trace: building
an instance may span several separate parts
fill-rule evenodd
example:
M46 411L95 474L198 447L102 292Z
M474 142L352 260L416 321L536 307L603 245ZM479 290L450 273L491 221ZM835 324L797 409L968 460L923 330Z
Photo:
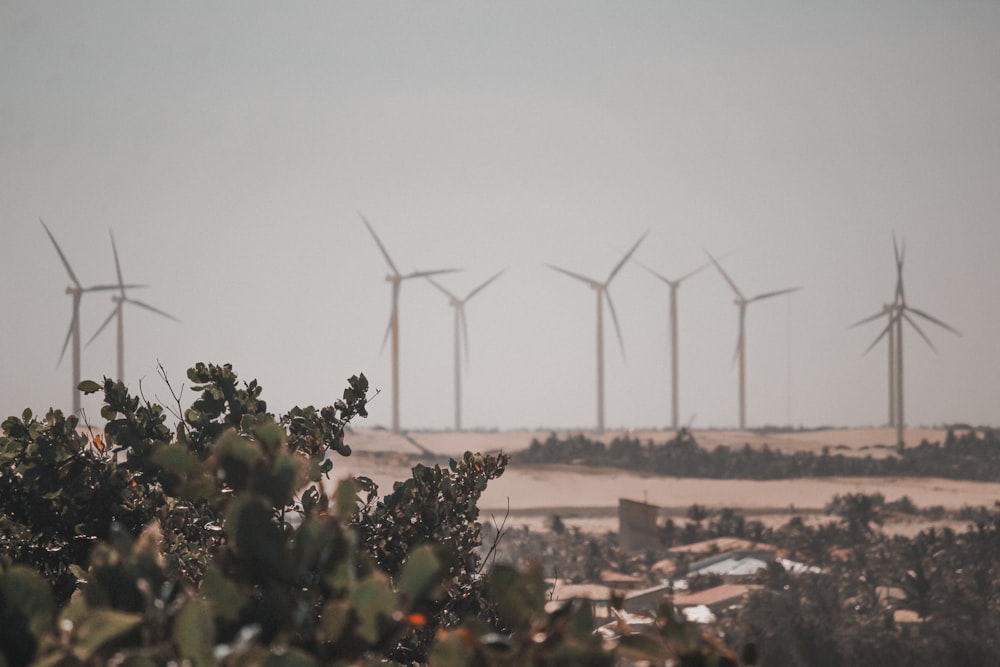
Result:
M658 507L647 503L619 498L619 545L624 550L638 550L658 547L660 543L657 527Z
M695 576L715 575L720 576L727 582L733 582L753 576L767 568L770 563L775 561L775 552L767 550L736 550L710 556L691 563L688 567L688 577Z

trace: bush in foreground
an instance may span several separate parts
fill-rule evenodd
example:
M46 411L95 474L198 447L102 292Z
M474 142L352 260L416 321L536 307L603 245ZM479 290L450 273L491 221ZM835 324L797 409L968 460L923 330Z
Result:
M77 419L53 409L40 419L28 410L3 422L0 459L0 666L49 665L264 664L268 665L373 664L389 661L437 665L611 665L622 659L675 660L688 665L736 665L731 652L696 633L666 604L649 633L634 633L622 623L618 639L604 643L594 634L590 606L575 601L549 615L544 611L545 587L540 569L497 566L488 571L481 559L477 501L491 480L502 475L509 457L467 453L446 468L419 466L382 499L370 479L343 479L330 494L325 484L334 468L332 454L350 455L343 433L351 419L364 416L369 385L363 375L351 377L341 399L326 408L295 408L279 418L268 413L257 381L241 384L230 366L199 364L187 373L200 395L171 429L165 425L168 408L130 395L122 384L109 380L81 383L83 392L103 392L104 436L79 434Z

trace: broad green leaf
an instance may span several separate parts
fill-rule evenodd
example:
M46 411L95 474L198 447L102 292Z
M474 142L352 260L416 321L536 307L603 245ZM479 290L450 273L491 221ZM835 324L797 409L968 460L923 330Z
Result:
M78 390L88 395L100 391L103 386L94 381L90 380L86 380L81 382L78 386Z
M213 665L212 651L215 642L214 623L208 604L201 599L193 598L188 601L178 615L174 625L174 640L182 658L197 667Z
M225 531L239 558L255 568L265 571L280 568L282 551L287 537L273 521L271 506L260 496L240 495L233 499L226 513Z
M272 454L278 450L282 443L284 436L284 432L277 424L271 423L258 426L255 430L255 434L257 438L261 443L266 451Z
M338 593L342 592L351 587L358 580L358 570L357 559L360 547L357 531L347 531L343 536L343 542L337 545L334 557L327 562L326 571L323 576L325 584Z
M341 481L338 485L335 494L335 509L337 516L346 519L350 518L356 510L357 506L357 489L356 484L352 478L348 478Z
M210 566L206 572L202 585L202 590L211 604L213 609L218 617L224 620L234 620L238 617L239 613L249 598L248 594L237 584L224 576L215 566Z
M412 551L399 576L397 587L400 592L407 596L411 603L424 598L440 579L441 565L431 546L424 545L416 548Z
M370 644L376 643L382 631L382 620L390 617L396 609L396 597L385 579L373 577L361 583L351 595L351 601L358 618L357 634L362 639Z
M16 565L0 576L0 600L5 601L5 614L9 617L16 615L23 615L30 630L37 637L46 632L52 624L55 613L55 605L46 580L25 566Z
M541 570L537 568L522 573L509 566L498 565L492 571L489 581L489 591L498 608L500 615L512 630L526 629L534 616L543 613L544 604L545 584Z
M184 446L177 444L159 446L154 452L152 456L153 461L167 470L179 475L191 474L199 471L202 465L198 457Z
M121 612L109 609L99 609L90 613L83 619L76 632L76 639L72 654L81 661L89 661L106 644L133 629L141 623L142 615Z
M275 506L283 506L289 504L299 482L300 462L292 456L286 455L280 457L275 463L272 471L264 484L265 488L259 489L270 497Z
M318 638L320 642L331 643L337 642L343 634L347 627L351 616L351 606L347 600L337 600L326 603L322 611L318 629Z

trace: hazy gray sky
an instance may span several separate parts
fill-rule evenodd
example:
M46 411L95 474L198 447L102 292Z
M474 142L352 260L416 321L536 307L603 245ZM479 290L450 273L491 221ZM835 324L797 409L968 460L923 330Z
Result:
M462 294L505 266L508 272L467 305L471 362L464 389L464 422L471 427L591 427L595 421L595 317L593 291L545 267L546 262L603 280L626 248L649 229L635 257L668 277L686 273L717 252L746 295L801 285L801 292L750 305L747 332L749 424L878 425L887 419L885 346L861 356L880 328L847 329L893 298L892 231L906 243L905 283L909 302L962 330L961 339L927 324L937 355L908 329L906 343L907 418L911 424L1000 423L1000 312L992 297L1000 281L1000 2L835 2L228 3L6 2L0 5L0 302L0 413L70 407L70 359L55 367L70 318L69 280L38 220L45 218L84 285L115 280L108 228L114 229L126 280L150 286L131 295L178 316L180 325L134 307L126 311L126 381L149 396L168 397L155 371L158 358L179 386L195 361L231 362L244 379L258 378L273 410L334 401L352 373L364 372L383 393L372 405L368 425L390 424L390 355L379 350L390 309L385 263L357 214L366 214L401 270L463 267L441 282ZM610 426L664 426L670 421L666 286L635 265L626 265L611 287L629 356L624 363L607 323L607 422ZM680 290L681 414L699 426L731 426L737 422L737 375L731 364L738 323L730 289L717 273L706 269ZM448 427L452 422L452 319L447 300L427 283L407 281L401 294L401 409L404 428ZM114 374L114 331L110 328L83 354L83 378ZM82 305L83 336L88 339L113 307L108 294L87 294ZM84 408L98 422L97 401L84 399Z

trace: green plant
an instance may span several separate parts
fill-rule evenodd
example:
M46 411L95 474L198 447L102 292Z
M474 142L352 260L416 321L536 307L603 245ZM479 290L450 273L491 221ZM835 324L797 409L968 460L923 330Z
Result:
M493 456L466 452L460 461L451 460L448 467L416 465L409 479L395 484L392 493L377 501L377 488L368 480L359 480L369 493L364 509L357 514L354 523L367 550L381 568L393 578L397 577L407 562L411 551L420 545L432 545L447 576L441 598L421 609L429 620L421 628L415 628L393 654L394 658L404 662L421 661L426 657L427 647L439 627L453 627L465 618L476 617L495 623L496 617L484 593L483 563L478 552L481 541L478 500L490 481L502 475L509 461L508 455Z
M613 664L619 655L661 657L710 654L694 629L669 620L649 639L624 627L620 637L604 642L595 635L588 605L576 603L547 615L540 570L488 569L480 555L481 539L477 502L488 483L502 474L510 458L467 453L446 468L418 466L383 499L370 479L347 479L330 488L331 454L350 455L344 432L351 418L364 415L369 385L363 375L350 378L342 398L327 408L295 408L279 418L267 413L257 382L240 384L231 367L200 364L187 373L200 394L172 431L166 425L166 408L132 395L115 381L81 383L81 391L104 393L105 436L80 434L76 419L51 410L42 421L28 411L4 421L0 452L0 665L211 664L319 665L380 664L392 660L440 665ZM718 647L715 664L731 664L726 650Z

